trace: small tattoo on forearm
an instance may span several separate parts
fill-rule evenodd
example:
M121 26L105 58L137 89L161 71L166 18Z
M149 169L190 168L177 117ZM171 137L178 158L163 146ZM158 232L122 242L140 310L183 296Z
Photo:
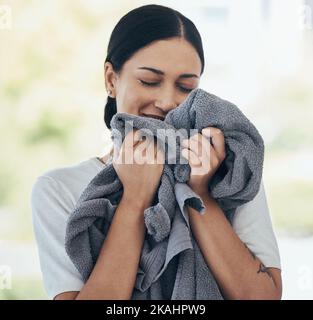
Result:
M260 263L260 265L259 269L257 273L264 272L262 273L267 273L270 278L272 278L272 276L270 272L269 272L267 267L265 267L263 263Z
M258 269L257 273L263 272L261 273L267 273L270 278L272 278L272 276L270 272L269 272L267 267L265 267L265 265L261 262L260 261L259 271ZM248 250L252 256L255 261L256 259L256 257L254 253L248 248L246 244L244 244L245 246Z
M269 272L267 267L265 267L265 265L261 262L260 261L259 271L258 269L257 273L264 272L262 273L267 273L269 277L273 278L272 277L272 276L270 272ZM256 259L256 257L254 253L248 248L246 244L244 244L245 246L248 250L252 256L255 261Z

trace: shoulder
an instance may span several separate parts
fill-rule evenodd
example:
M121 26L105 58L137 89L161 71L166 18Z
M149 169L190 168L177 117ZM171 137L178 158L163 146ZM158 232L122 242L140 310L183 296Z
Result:
M95 157L90 157L92 158L82 160L71 165L67 165L49 170L44 172L38 176L38 180L43 180L41 179L53 181L51 180L57 181L62 184L66 186L70 186L76 183L81 183L85 181L89 182L88 181L102 169L106 166L99 160Z
M52 298L61 293L67 291L79 291L83 284L82 280L79 273L66 253L64 243L67 221L81 192L92 178L103 168L100 161L98 163L92 158L70 166L65 166L46 171L37 177L33 185L31 195L32 217L33 229L37 245L45 289L49 297Z
M263 180L261 180L260 187L258 192L254 198L250 201L238 207L236 210L234 221L235 226L242 227L244 223L247 225L252 222L259 220L271 220L268 204L265 191Z
M233 227L236 233L241 239L256 255L267 267L272 267L281 268L281 264L278 245L267 200L266 193L263 180L262 180L257 194L254 199L238 207L236 210L233 222Z
M90 181L103 167L100 161L94 157L89 159L81 161L77 163L48 170L39 175L34 182L31 193L31 202L35 205L39 205L42 203L61 206L66 210L69 210L77 201L81 193Z

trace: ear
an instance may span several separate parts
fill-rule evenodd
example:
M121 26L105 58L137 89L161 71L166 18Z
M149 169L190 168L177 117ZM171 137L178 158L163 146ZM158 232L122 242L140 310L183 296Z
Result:
M116 81L117 77L116 73L113 68L112 64L109 62L105 62L104 67L104 72L105 86L107 91L111 90L112 94L111 93L111 97L115 97L116 95Z

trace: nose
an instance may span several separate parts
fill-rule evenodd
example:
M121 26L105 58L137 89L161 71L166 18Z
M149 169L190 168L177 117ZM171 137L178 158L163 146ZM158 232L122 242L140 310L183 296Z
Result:
M167 113L178 106L178 104L176 101L175 96L173 93L163 94L161 98L155 102L155 107L161 110L162 112L162 114L166 115Z

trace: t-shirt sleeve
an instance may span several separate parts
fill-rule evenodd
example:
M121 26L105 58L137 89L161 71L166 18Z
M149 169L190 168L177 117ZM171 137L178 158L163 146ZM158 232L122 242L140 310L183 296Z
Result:
M55 296L63 292L70 291L80 291L84 284L78 271L67 254L65 248L65 233L67 220L70 212L74 207L73 200L70 193L62 183L49 176L38 176L32 188L31 196L32 218L34 232L37 245L40 265L44 286L49 299L54 299Z
M266 267L273 267L281 269L281 263L278 245L274 231L266 197L264 186L262 179L259 191L258 192L254 199L237 208L234 218L233 225L234 230L239 237L247 246L260 260Z

